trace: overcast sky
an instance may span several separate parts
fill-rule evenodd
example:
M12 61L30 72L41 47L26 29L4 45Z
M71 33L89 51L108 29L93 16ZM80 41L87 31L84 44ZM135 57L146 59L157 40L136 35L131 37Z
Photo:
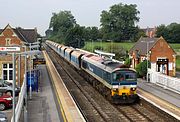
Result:
M52 17L52 13L54 12L58 13L58 12L63 10L67 10L71 11L76 20L78 24L85 26L100 26L100 15L103 9L104 10L109 10L109 7L115 4L121 3L126 4L137 4L137 8L140 12L139 17L140 17L140 21L138 25L143 28L148 26L149 27L153 27L162 24L166 24L166 25L171 23L174 22L180 23L180 0L1 0L0 5L1 12L0 13L0 28L4 28L8 23L13 27L32 28L37 27L38 31L41 35L44 35L45 29L46 31L49 26L50 18Z

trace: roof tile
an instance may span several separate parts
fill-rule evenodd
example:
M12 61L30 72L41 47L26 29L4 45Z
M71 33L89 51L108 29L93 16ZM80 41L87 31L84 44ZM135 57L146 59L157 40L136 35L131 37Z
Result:
M148 51L151 50L151 49L154 45L159 39L160 38L153 38L145 37L141 37L130 50L129 53L132 54L134 50L135 51L138 50L141 55L146 55L147 51L147 43L149 43L148 50Z

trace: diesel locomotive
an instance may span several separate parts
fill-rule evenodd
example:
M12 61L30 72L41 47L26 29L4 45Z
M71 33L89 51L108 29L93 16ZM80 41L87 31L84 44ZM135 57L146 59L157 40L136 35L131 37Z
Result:
M133 103L140 99L139 98L136 92L137 88L137 81L136 72L133 68L128 68L123 64L117 61L103 57L93 53L73 48L69 47L48 40L47 39L46 44L54 50L62 57L77 69L77 70L82 72L84 77L85 75L88 79L88 77L92 77L97 80L93 80L91 81L93 85L93 86L98 87L103 91L103 94L108 95L109 98L115 103Z

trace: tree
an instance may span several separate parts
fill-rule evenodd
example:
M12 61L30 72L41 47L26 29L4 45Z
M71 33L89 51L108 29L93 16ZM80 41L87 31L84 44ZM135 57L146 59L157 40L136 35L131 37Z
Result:
M46 37L50 37L51 36L53 31L50 29L48 29L45 31Z
M168 36L169 31L166 27L166 26L162 24L163 25L158 26L157 29L156 33L157 37L159 37L163 36L163 39L164 37L167 41L169 38L169 34Z
M163 38L169 42L178 43L180 43L180 24L174 23L169 24L171 25L164 26L166 25L161 25L157 27L157 29L156 33L157 37L163 36Z
M120 3L120 4L115 5L111 6L109 11L102 11L100 22L101 22L102 30L103 34L103 38L106 39L117 41L128 40L132 38L136 35L138 31L137 32L138 28L135 25L135 23L139 21L139 17L136 16L140 13L139 12L136 8L138 6L131 4L129 5L125 4L125 5Z
M65 39L65 45L70 46L76 48L81 48L85 45L83 37L83 33L84 27L79 27L81 26L77 25L75 27L70 29L67 33Z
M100 34L98 27L92 26L94 27L86 27L84 30L84 37L86 40L90 40L97 41L100 37L101 39Z
M138 31L136 35L135 34L133 38L132 36L132 40L136 42L137 41L138 41L140 37L145 37L146 36L145 32L141 29L136 30Z
M168 38L169 36L168 41L171 42L176 43L180 43L180 24L174 23L172 23L166 27L168 30Z
M52 31L52 38L56 40L59 39L57 40L62 40L62 41L66 38L64 38L66 34L69 30L69 29L73 28L76 24L76 22L73 15L72 15L70 11L61 11L58 13L53 13L53 16L51 18L49 28L52 29L53 33Z
M99 34L99 32L98 27L94 27L96 26L92 27L91 26L90 34L91 38L90 36L91 40L96 41L97 41Z
M83 35L84 33L84 39L88 41L89 40L91 39L91 34L90 36L91 28L92 27L88 27L84 28Z

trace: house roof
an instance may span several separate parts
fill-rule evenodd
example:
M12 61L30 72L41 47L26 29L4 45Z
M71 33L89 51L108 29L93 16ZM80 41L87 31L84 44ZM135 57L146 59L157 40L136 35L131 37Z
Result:
M36 29L27 29L17 28L15 29L14 30L16 34L17 34L19 38L25 42L32 43L37 41L37 33Z
M20 39L25 42L32 43L37 41L37 30L35 29L24 29L19 27L17 28L12 28L13 30ZM3 29L0 29L0 34L1 34L8 25Z
M141 56L142 55L146 55L147 51L147 42L149 44L148 49L148 51L151 50L151 49L154 45L159 39L160 38L153 38L145 37L141 37L130 50L129 53L132 54L134 50L135 51L138 50Z

